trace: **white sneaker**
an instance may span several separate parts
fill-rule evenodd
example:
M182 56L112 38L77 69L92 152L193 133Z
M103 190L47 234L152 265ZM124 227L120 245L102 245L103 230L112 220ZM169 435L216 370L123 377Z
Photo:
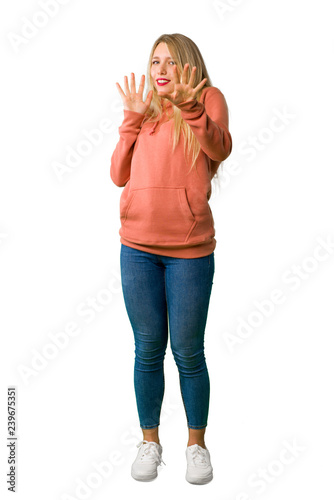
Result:
M197 444L191 445L193 446L188 446L186 450L187 466L186 479L189 483L196 484L205 484L209 482L213 479L213 470L210 459L210 454L208 450L201 447Z
M157 477L157 468L161 463L161 462L165 464L162 459L161 456L163 450L160 444L153 442L149 442L143 439L137 446L139 449L136 459L132 465L131 472L132 477L137 480L142 481L151 481Z

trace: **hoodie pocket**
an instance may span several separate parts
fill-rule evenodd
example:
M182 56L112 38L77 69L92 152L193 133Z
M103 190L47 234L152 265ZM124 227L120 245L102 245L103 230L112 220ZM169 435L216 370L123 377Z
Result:
M185 187L149 187L143 188L133 189L127 205L121 212L121 218L122 226L120 232L121 236L135 243L144 244L159 244L178 245L187 243L192 232L197 223L189 205Z

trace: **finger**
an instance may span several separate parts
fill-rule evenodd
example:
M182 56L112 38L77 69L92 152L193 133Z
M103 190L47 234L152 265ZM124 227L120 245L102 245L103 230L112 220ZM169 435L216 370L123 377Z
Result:
M121 87L118 83L117 81L116 84L118 91L120 94L123 100L123 97L126 98L126 96L123 91Z
M145 75L142 75L139 86L138 90L138 94L141 95L143 94L144 84L145 79Z
M129 95L130 93L130 91L128 83L128 77L126 76L124 76L124 84L126 95Z
M204 86L207 80L207 78L204 78L196 87L194 90L196 94L203 86Z
M184 66L182 76L181 83L183 84L187 84L187 74L189 66L189 63L186 63Z
M189 86L193 87L193 86L195 79L195 75L197 67L196 69L195 65L192 69L192 70L189 82Z
M145 101L145 103L148 107L150 105L153 97L153 90L149 91L149 92Z
M134 94L136 93L135 81L135 77L134 73L131 73L131 93Z
M180 83L180 76L178 68L176 64L175 64L173 68L173 69L175 80L176 83Z

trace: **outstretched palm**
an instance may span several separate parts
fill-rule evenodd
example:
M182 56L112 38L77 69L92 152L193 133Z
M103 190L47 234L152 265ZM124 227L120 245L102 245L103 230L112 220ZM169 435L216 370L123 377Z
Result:
M145 114L152 100L153 94L152 90L148 92L147 96L145 101L143 101L143 94L145 78L145 75L142 75L137 93L136 90L135 77L134 73L131 73L131 90L129 89L128 80L127 76L124 77L125 94L117 81L116 84L118 90L121 96L125 110L135 111L140 113Z
M191 73L190 78L188 83L187 80L187 71L190 63L186 63L184 67L181 79L181 83L180 81L176 64L173 69L175 78L174 88L172 92L165 92L161 90L158 91L158 96L165 98L171 101L176 106L182 102L191 100L195 98L197 94L205 84L208 78L204 78L195 88L193 86L195 78L195 72L197 68L194 66Z

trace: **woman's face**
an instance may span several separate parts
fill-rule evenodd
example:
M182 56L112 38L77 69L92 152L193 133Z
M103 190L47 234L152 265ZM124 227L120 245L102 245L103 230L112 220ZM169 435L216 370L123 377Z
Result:
M176 63L173 59L169 51L166 43L160 42L156 48L153 55L151 65L151 75L153 82L154 87L158 90L162 90L166 92L172 91L173 87L173 83L176 83L176 79L173 72L174 67ZM166 84L166 79L168 81Z

